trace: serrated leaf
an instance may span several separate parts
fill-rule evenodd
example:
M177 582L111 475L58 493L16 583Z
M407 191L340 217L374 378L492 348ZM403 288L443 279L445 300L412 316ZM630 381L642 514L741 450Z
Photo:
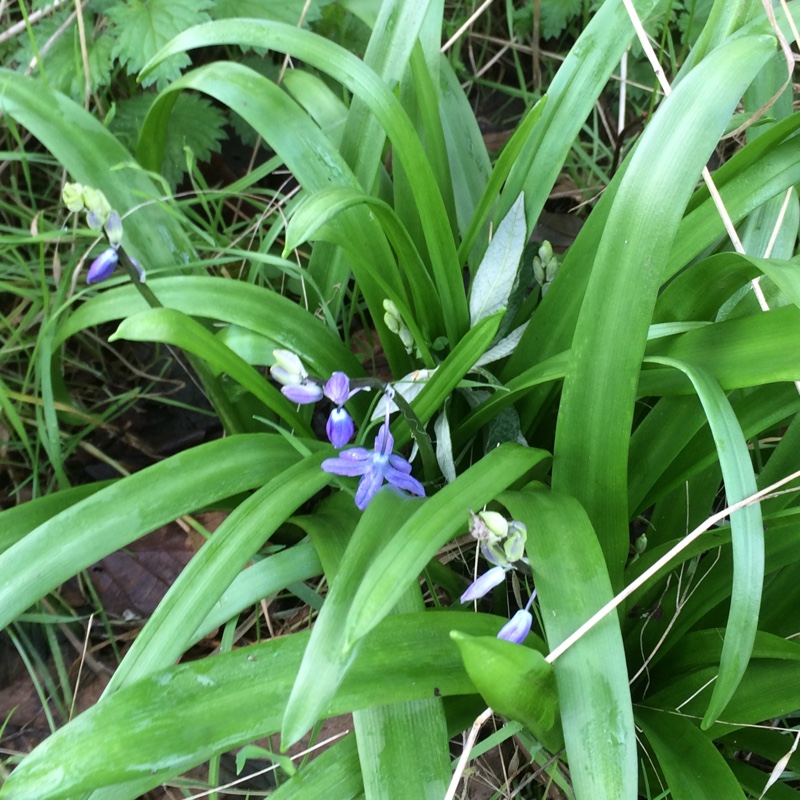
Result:
M187 93L179 95L167 126L167 138L162 173L170 186L174 188L181 180L186 170L184 147L189 147L199 161L207 160L213 152L219 152L221 141L227 138L224 128L227 121L223 112L204 97ZM135 150L142 125L154 99L154 95L146 94L121 101L109 129L130 149Z
M552 667L539 651L495 637L482 636L476 637L453 631L450 635L458 646L468 675L489 706L499 714L522 723L553 753L563 749L563 735L559 711L555 675Z
M580 12L583 4L581 0L541 0L540 13L540 27L541 35L544 39L557 37L563 32L570 20Z
M223 128L227 120L222 111L205 98L183 92L176 102L169 122L167 143L162 173L171 186L177 186L186 170L185 147L189 147L198 161L208 160L212 153L220 151L220 142L228 137Z
M471 289L469 307L471 328L487 317L506 307L511 294L525 243L527 229L524 202L524 194L521 193L499 226L476 273Z
M130 0L115 5L107 11L107 16L114 24L113 31L117 37L113 54L125 66L129 74L135 74L164 45L185 29L210 19L206 11L214 6L213 0ZM141 82L146 86L156 83L161 88L179 76L181 69L190 63L190 58L185 54L178 54L163 63Z

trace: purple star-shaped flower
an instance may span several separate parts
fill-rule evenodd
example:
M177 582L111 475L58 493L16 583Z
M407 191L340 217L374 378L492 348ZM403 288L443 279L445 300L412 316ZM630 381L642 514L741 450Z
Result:
M375 440L375 445L372 451L362 447L351 448L340 453L338 457L326 459L322 464L323 470L337 475L353 477L361 476L355 499L356 506L362 511L381 487L385 481L398 488L419 496L425 496L424 488L421 483L410 475L411 465L402 457L392 453L394 443L387 421L380 428Z

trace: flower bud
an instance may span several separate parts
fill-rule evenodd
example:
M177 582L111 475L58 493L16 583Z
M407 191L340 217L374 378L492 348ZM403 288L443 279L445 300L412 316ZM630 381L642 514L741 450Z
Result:
M488 541L497 542L507 537L509 528L507 520L498 512L488 511L482 511L477 515L484 523L489 534Z
M290 351L282 349L277 349L272 352L276 363L270 369L271 374L274 379L283 385L300 385L309 377L299 357L294 353Z
M122 224L119 214L115 211L112 210L109 214L104 227L106 235L110 244L115 247L118 247L121 243L123 231Z
M503 545L505 555L509 562L515 562L520 560L524 557L527 534L527 529L524 524L513 519L509 524L508 529L508 535Z
M70 212L79 212L84 209L83 186L79 183L66 183L62 191L62 200Z
M484 596L495 587L502 583L505 577L506 569L500 566L495 566L477 578L467 589L462 595L460 599L460 603L466 603Z
M98 257L92 263L87 274L87 283L90 284L99 282L107 279L113 272L118 263L119 257L116 249L112 247L107 249Z
M524 641L531 629L533 619L531 613L526 610L518 610L509 622L505 624L496 637L502 639L518 644L520 644Z
M102 191L89 187L83 187L83 195L84 205L87 211L87 223L91 229L98 230L104 226L112 210L108 201Z

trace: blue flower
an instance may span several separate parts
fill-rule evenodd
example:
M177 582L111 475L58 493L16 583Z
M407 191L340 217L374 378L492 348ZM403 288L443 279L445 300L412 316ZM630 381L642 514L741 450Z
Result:
M89 269L86 280L88 284L99 282L105 280L111 276L119 261L119 256L116 248L110 247L94 260Z
M521 609L515 613L514 617L507 623L503 627L498 634L497 638L503 639L514 643L521 644L527 636L532 626L532 614L526 609Z
M333 474L352 477L361 476L355 499L356 506L362 511L381 487L385 481L393 486L419 496L425 496L425 491L421 483L410 475L411 465L402 457L392 453L394 443L387 420L380 428L375 440L375 445L372 451L362 447L351 448L340 453L338 457L326 459L322 464L323 470Z
M353 395L365 387L350 389L350 378L344 372L334 372L323 388L323 394L337 406L331 412L326 427L326 432L329 440L337 449L342 447L350 441L354 432L354 422L343 406Z
M464 603L484 597L489 591L503 582L508 568L501 566L495 566L477 578L467 589L460 598L460 602Z

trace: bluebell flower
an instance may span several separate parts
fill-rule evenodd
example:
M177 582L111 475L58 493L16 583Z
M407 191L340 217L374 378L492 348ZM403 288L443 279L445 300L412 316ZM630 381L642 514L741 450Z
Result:
M310 378L299 357L291 351L281 349L277 349L272 352L276 363L270 367L270 372L273 378L282 385L281 392L292 401L299 404L305 404L317 402L323 395L321 387Z
M531 629L532 625L532 614L526 609L521 609L515 613L514 617L507 623L503 627L498 634L497 638L503 639L517 644L521 644L527 636Z
M411 465L402 457L392 453L394 443L387 420L380 428L375 440L374 449L370 451L362 447L351 448L340 453L338 457L326 459L322 464L323 470L333 474L352 477L361 476L355 499L356 506L363 511L385 481L393 486L419 496L425 496L425 491L421 483L410 475Z
M354 422L343 406L353 395L365 387L350 389L350 378L344 372L334 372L323 388L323 394L337 406L331 412L326 427L328 439L337 449L342 447L350 441L354 433Z
M99 282L105 280L111 276L119 261L119 256L116 248L110 247L94 260L89 269L86 280L88 284Z
M467 589L462 595L460 599L461 603L469 602L484 597L487 593L504 581L508 567L500 566L495 566L477 578Z

